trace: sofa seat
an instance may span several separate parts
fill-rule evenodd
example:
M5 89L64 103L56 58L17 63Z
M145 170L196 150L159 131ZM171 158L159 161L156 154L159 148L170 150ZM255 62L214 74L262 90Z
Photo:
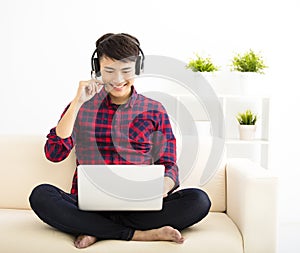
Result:
M185 238L185 243L181 244L177 244L172 242L144 242L108 240L106 241L100 241L82 251L86 252L115 253L139 253L156 252L173 253L180 252L199 253L203 252L216 253L225 253L223 252L238 253L243 252L242 237L236 226L229 217L225 213L217 212L210 212L208 216L199 223L183 231L183 235ZM0 209L1 239L1 252L6 253L52 253L57 252L68 253L81 251L73 246L74 237L56 230L39 220L31 210ZM213 239L215 243L211 243Z

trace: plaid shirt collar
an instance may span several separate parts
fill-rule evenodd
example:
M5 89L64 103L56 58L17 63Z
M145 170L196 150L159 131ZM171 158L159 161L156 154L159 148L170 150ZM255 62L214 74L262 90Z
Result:
M108 93L105 89L106 88L102 88L100 92L99 93L99 97L98 95L99 100L104 102L106 106L111 106L112 104L111 99ZM138 94L135 89L133 85L131 88L131 90L132 92L129 99L123 106L125 108L131 107L132 108L138 96Z

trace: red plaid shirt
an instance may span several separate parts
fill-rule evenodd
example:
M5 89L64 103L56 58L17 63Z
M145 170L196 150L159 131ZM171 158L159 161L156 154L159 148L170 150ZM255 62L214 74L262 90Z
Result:
M71 150L75 145L76 160L77 164L163 164L165 167L165 176L172 178L175 183L175 187L179 186L178 173L178 168L176 162L176 140L173 134L168 115L162 104L137 93L133 87L132 95L126 104L118 105L112 104L107 92L103 89L90 100L83 104L78 113L75 123L72 135L68 138L62 139L56 135L56 128L52 128L47 136L47 141L45 145L45 152L47 159L56 162L62 161L69 155ZM75 170L72 185L71 194L77 194L77 170ZM63 116L68 107L67 107L62 115Z

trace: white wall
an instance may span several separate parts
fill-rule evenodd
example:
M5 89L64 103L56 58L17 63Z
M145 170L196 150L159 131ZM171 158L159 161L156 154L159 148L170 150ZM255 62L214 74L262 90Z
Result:
M297 0L276 1L260 0L245 1L239 0L182 1L166 0L139 1L121 0L110 1L88 0L84 1L66 0L6 0L0 2L0 20L1 36L0 59L0 102L1 118L0 133L39 133L46 134L51 127L55 125L63 109L74 96L79 80L89 79L91 54L94 49L94 41L105 32L127 32L139 37L144 54L167 55L187 62L196 52L211 56L219 65L228 70L229 60L235 52L242 52L251 48L262 53L269 67L267 75L270 82L272 99L271 106L271 167L280 174L282 181L280 193L281 198L280 207L282 219L300 220L300 204L296 205L299 191L300 166L298 161L299 153L299 99L298 87L300 83L298 67L300 38L296 36L300 20Z

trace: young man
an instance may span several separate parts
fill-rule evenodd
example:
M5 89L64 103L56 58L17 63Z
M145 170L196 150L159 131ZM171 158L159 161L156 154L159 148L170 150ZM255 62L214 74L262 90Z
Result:
M176 164L176 143L167 113L160 103L137 93L133 85L135 74L138 74L143 61L140 57L141 50L137 39L129 34L105 34L95 42L102 82L95 79L88 81L80 81L76 96L63 113L57 126L50 130L45 147L46 158L54 162L59 162L66 158L76 144L76 152L77 164L161 164L165 166L163 209L159 211L96 212L82 211L78 209L77 200L77 173L75 169L71 193L66 193L54 186L45 184L37 186L31 193L30 202L32 208L41 220L58 229L76 236L74 244L78 248L85 248L99 240L112 239L146 241L158 240L171 241L182 244L184 240L180 231L198 222L206 216L210 208L211 203L206 193L198 189L186 189L173 192L179 186L178 173L178 168ZM122 133L114 132L114 117L117 113L127 120L119 122L120 128L128 128L127 136ZM159 138L155 138L154 132L162 133ZM115 139L119 140L117 146Z

